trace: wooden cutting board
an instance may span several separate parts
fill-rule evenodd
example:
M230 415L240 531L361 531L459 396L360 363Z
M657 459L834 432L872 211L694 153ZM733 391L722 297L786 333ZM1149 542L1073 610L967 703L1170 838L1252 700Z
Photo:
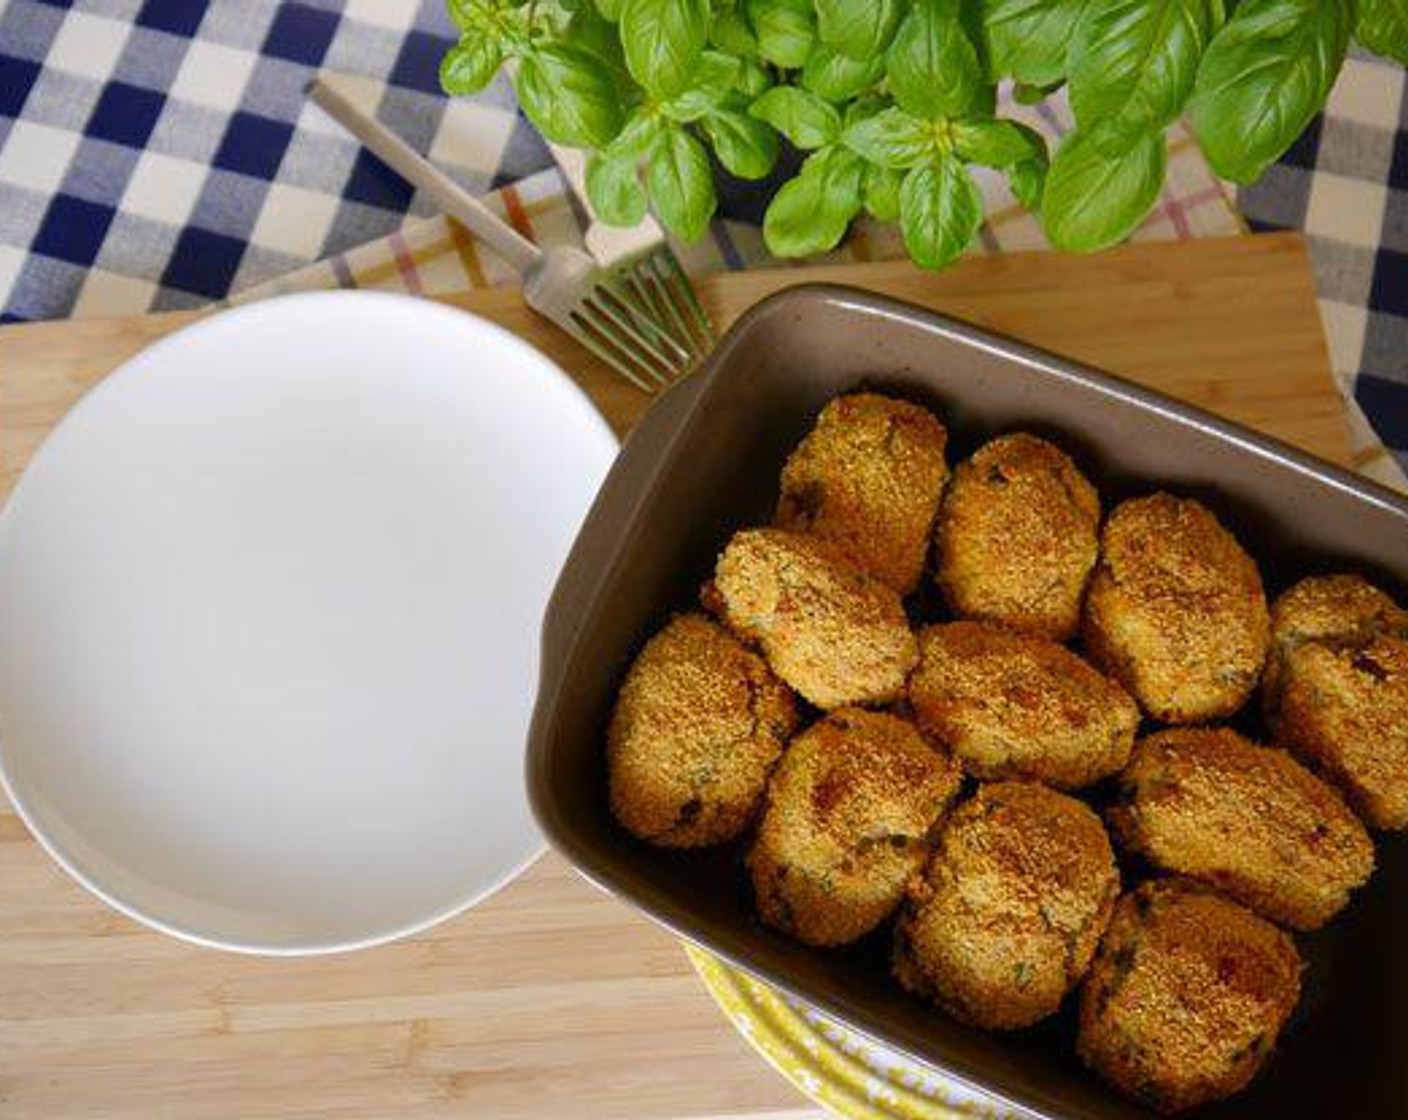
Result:
M818 1115L735 1036L700 985L676 942L627 908L589 887L552 855L475 911L400 944L338 957L303 960L253 959L193 948L141 928L90 898L46 858L8 807L0 803L0 1117L126 1118L175 1117L465 1117L678 1118ZM721 325L771 291L805 280L830 280L884 292L989 326L1206 406L1342 463L1349 459L1342 407L1330 375L1303 243L1294 235L1132 246L1090 258L1029 254L973 259L937 277L897 262L725 275L705 283L703 295ZM40 440L79 396L118 363L193 316L172 314L0 328L0 499L7 493ZM644 399L523 307L515 292L487 290L453 299L525 336L577 375L619 432L625 431L644 408Z

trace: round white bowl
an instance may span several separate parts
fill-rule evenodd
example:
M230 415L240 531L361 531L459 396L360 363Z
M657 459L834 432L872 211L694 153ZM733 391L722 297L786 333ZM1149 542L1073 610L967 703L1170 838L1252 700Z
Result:
M540 618L559 568L617 447L613 435L583 394L542 354L485 320L426 301L384 294L344 292L289 296L220 313L167 337L115 371L76 406L40 448L0 517L0 778L26 823L57 861L90 890L133 918L190 941L238 951L294 955L357 948L418 931L473 904L524 868L542 848L522 791L522 751L536 685Z

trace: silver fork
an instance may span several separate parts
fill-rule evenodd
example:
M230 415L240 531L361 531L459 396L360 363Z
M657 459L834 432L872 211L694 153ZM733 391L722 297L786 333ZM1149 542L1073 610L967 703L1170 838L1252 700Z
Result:
M652 300L658 315L671 323L679 336L694 336L703 343L705 353L712 349L717 340L713 327L668 241L665 232L652 215L648 214L635 226L628 228L610 226L597 216L586 187L587 154L581 150L560 145L544 137L544 142L580 206L590 220L583 236L586 249L600 265L622 275L637 288L642 299ZM662 293L651 290L664 285L670 286Z
M642 390L651 393L688 373L712 346L713 332L686 275L669 249L642 257L616 270L603 270L589 254L567 245L540 249L350 100L325 77L314 80L307 89L310 98L409 183L425 191L445 213L458 220L522 275L525 301Z

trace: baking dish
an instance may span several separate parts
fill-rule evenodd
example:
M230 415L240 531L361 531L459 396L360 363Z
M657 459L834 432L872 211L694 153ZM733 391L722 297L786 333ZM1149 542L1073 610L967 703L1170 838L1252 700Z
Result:
M614 824L607 807L603 739L614 693L633 654L671 612L689 607L732 530L770 520L782 461L829 398L862 386L905 396L935 408L949 426L953 462L998 431L1021 428L1056 438L1099 485L1104 504L1164 486L1207 502L1259 559L1271 593L1300 575L1350 565L1403 599L1408 591L1408 502L1371 482L1170 398L981 329L888 299L839 287L812 284L782 292L755 307L732 328L706 367L657 401L627 441L563 569L545 620L540 685L527 754L527 780L534 811L549 840L592 881L628 901L673 931L878 1040L993 1096L1015 1111L1047 1120L1120 1120L1148 1114L1110 1092L1073 1057L1071 1000L1055 1018L1021 1033L994 1036L960 1026L899 990L887 975L888 938L884 931L845 951L813 951L763 927L752 914L735 848L695 853L666 852L632 840ZM1319 934L1297 939L1308 962L1304 995L1276 1056L1249 1091L1197 1115L1291 1119L1334 1115L1408 1115L1408 838L1377 836L1379 871L1345 915Z

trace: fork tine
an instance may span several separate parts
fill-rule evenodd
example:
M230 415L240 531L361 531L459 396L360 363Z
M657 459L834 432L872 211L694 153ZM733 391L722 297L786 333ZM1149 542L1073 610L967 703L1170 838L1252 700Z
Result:
M632 361L639 365L639 359L629 351L623 352L613 346L608 346L574 312L566 318L558 321L559 325L593 354L623 376L634 386L647 394L653 394L658 386L654 382L645 380L637 370L632 367Z
M692 355L662 323L656 307L618 277L602 278L597 289L604 293L654 341L674 352L676 364L683 363L688 364Z
M663 359L657 350L640 345L637 337L622 328L621 323L598 304L583 300L573 316L604 345L615 349L635 364L645 377L657 386L668 385L677 375L678 367Z
M603 320L625 337L626 343L618 337L611 339L624 349L630 344L641 357L648 360L643 362L655 375L662 385L672 379L678 363L656 345L630 317L600 298L594 291L583 299L580 311L590 312L596 326L609 334L600 321Z
M678 326L672 323L663 303L633 265L627 265L618 272L613 291L620 288L624 301L637 310L655 334L679 356L681 361L688 365L695 357L689 336L681 339Z
M663 309L662 319L673 326L672 337L682 344L692 357L697 359L702 356L697 337L687 324L675 299L670 295L667 278L658 266L655 258L657 254L653 252L633 264L633 273L652 293L655 306Z
M665 270L674 281L671 287L672 293L680 299L689 315L692 324L697 330L705 349L711 348L716 341L716 335L691 281L683 269L678 259L668 244L663 244L655 255L663 260Z

